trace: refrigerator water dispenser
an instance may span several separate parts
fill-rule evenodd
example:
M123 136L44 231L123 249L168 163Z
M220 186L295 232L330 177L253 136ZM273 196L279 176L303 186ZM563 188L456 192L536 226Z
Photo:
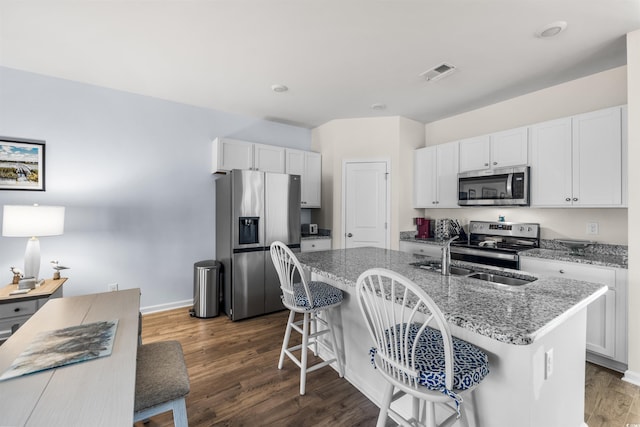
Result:
M259 217L239 217L239 244L254 244L259 243L259 228L258 230L259 222Z

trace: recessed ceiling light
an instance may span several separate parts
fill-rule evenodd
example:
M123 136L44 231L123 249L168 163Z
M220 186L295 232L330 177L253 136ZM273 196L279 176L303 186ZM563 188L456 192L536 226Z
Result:
M371 105L371 108L374 110L382 110L386 109L386 105L381 103L375 103Z
M535 34L537 38L546 38L553 37L557 35L566 29L567 23L566 21L557 21L546 25L538 30Z
M275 84L271 86L271 89L275 92L280 93L288 91L288 87L284 85L279 84Z

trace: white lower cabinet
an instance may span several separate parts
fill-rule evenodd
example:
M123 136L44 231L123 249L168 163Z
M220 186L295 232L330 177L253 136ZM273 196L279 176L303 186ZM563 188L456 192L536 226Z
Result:
M405 241L399 241L399 250L403 252L407 252L422 255L438 258L441 256L442 252L441 246L437 245L418 243L411 242Z
M301 240L301 252L310 252L317 251L330 250L332 245L331 239L310 239L306 240Z
M569 262L553 261L528 257L520 257L520 268L531 273L605 284L609 287L608 292L587 307L587 359L596 363L618 370L624 369L627 362L627 340L626 336L627 326L627 312L626 308L627 292L627 270L608 267L595 266Z

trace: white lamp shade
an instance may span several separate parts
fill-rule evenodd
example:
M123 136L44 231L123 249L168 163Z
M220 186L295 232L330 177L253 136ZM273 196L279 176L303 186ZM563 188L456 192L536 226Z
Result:
M64 231L64 227L65 207L57 206L21 205L5 205L3 209L3 220L2 235L8 237L34 237L62 235Z

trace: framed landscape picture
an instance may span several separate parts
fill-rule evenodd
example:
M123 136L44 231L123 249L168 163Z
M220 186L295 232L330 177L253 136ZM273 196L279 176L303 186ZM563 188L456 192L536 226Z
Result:
M0 190L22 190L45 191L45 145L44 141L37 141L13 139L4 138L0 137Z

